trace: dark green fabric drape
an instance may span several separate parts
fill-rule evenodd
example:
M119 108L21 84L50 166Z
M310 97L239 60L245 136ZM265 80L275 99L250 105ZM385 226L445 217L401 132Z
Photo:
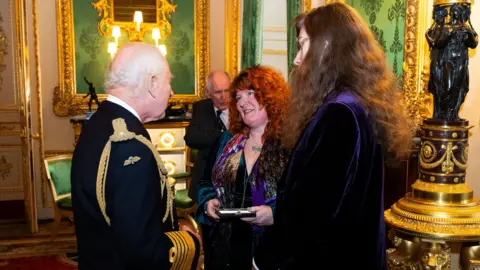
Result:
M296 56L297 52L297 36L295 26L293 21L297 16L303 12L303 0L287 0L287 39L288 45L287 43L288 61L288 72L290 72L293 66L293 62Z
M243 3L242 37L241 58L241 68L242 70L252 66L260 64L261 62L263 39L263 15L262 17L263 1L261 0L244 0Z

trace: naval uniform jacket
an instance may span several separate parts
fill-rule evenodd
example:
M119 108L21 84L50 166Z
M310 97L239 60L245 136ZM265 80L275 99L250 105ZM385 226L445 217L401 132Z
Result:
M112 143L106 179L105 190L106 213L110 219L110 226L106 221L100 209L96 194L97 173L102 152L107 142L114 131L112 125L114 119L122 118L125 122L129 131L142 136L150 140L149 134L137 117L123 107L105 100L99 107L98 111L88 120L81 133L73 155L71 176L72 188L72 199L79 260L78 266L80 270L107 269L125 270L130 269L169 269L173 265L170 261L170 250L175 245L165 233L177 229L176 219L173 223L170 217L163 223L162 219L165 215L167 199L166 191L162 196L159 172L156 161L151 150L144 144L135 139L126 141ZM199 249L194 247L195 260L191 269L195 269ZM134 163L125 163L132 157L140 158ZM199 246L197 239L193 237L195 247Z

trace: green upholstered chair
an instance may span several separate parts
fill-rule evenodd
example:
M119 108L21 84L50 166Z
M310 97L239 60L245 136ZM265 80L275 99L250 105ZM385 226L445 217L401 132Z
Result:
M186 181L186 189L176 190L175 195L175 204L177 215L178 217L182 217L188 220L195 228L198 233L198 226L195 221L190 214L194 213L196 209L196 203L188 196L188 192L191 180L192 174L192 169L195 161L197 157L198 151L195 149L188 148L187 153L187 157L186 172L169 175L171 177L175 179L175 181L184 180Z
M54 228L52 234L52 238L54 238L58 232L62 219L65 217L72 221L73 217L72 207L70 173L71 171L72 155L58 155L60 156L49 157L44 160L47 178L50 185L53 200L55 217L54 222Z

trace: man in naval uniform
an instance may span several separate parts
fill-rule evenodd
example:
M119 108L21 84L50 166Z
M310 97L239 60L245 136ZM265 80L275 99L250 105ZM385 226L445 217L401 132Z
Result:
M105 85L105 90L108 96L84 127L74 151L71 174L73 207L79 259L78 269L196 269L200 249L198 239L193 233L185 231L176 231L177 226L173 202L173 195L168 183L167 172L149 137L143 123L163 118L168 104L168 99L173 95L170 84L172 76L165 58L156 47L142 43L131 43L120 49L113 60L108 70Z

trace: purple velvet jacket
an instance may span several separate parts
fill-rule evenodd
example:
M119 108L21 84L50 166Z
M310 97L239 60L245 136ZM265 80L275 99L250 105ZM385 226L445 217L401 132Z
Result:
M264 240L255 253L255 262L260 270L273 269L311 269L325 266L329 269L362 269L376 270L386 269L385 252L385 234L383 200L384 160L381 147L375 138L370 118L367 111L354 95L346 91L337 96L329 98L317 111L298 142L291 156L290 161L279 187L275 217L275 224L267 229Z

